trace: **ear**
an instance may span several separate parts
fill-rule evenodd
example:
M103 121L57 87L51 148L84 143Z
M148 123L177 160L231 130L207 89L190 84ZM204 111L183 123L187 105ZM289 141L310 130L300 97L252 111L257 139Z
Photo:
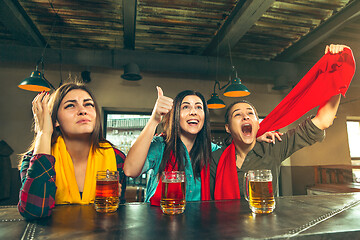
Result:
M58 121L56 119L55 126L55 127L59 127L60 125Z
M231 134L231 132L229 128L229 124L225 124L225 129L227 133Z

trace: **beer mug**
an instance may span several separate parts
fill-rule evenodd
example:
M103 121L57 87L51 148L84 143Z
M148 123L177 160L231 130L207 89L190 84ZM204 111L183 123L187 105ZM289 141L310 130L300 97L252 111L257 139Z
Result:
M119 201L119 171L112 171L106 170L108 171L98 171L96 178L96 189L94 205L97 212L103 212L107 213L110 212L114 212L118 209Z
M180 214L184 212L186 203L186 194L185 179L185 175L184 171L164 171L161 176L162 184L162 190L160 204L163 213L171 215Z
M253 213L260 214L271 213L275 208L275 203L273 191L272 180L272 175L271 170L249 170L244 176L244 181L245 199L249 202L249 206Z

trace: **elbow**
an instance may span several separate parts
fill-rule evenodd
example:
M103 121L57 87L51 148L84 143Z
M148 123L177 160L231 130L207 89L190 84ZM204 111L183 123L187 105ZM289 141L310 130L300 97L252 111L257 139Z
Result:
M333 121L333 120L329 121L326 121L322 122L322 123L319 128L322 130L324 130L330 127L331 125L332 127Z
M135 178L139 176L139 173L136 174L134 171L132 171L131 167L127 166L129 165L124 164L123 170L125 175L128 177L130 177Z
M17 207L19 212L21 216L27 220L34 220L43 218L48 217L51 215L51 211L48 211L46 215L44 212L43 212L39 214L30 212L30 211L23 207L21 203L19 202Z

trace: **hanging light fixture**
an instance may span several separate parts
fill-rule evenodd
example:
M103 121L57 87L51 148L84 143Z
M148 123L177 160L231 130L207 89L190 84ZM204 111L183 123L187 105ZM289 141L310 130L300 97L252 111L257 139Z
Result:
M129 63L124 66L124 74L120 76L123 78L123 79L131 81L137 81L142 79L142 75L141 77L139 66L135 63Z
M224 96L231 97L242 97L247 96L251 93L250 92L247 87L242 84L240 79L237 75L237 71L236 71L234 66L232 66L233 73L234 71L235 73L235 77L231 79L231 84L226 88L224 92ZM230 82L230 79L229 80Z
M45 91L50 91L51 89L55 89L53 85L45 78L44 73L44 68L43 57L41 57L36 66L36 70L31 73L30 77L24 79L18 86L20 88L25 90L38 92ZM41 73L38 69L40 63L42 67L42 69Z
M218 85L218 89L221 90L227 87L224 92L223 95L227 97L242 97L250 95L250 92L248 88L242 84L240 79L234 66L232 60L230 44L228 44L229 48L230 61L231 63L232 69L230 74L228 83L222 87L220 87L220 83L216 80L215 81L214 87L214 91L211 96L211 97L207 102L208 108L211 109L220 109L225 107L225 106L224 102L220 99L218 95L215 91L216 87L216 85ZM218 62L218 58L217 56L217 60Z
M47 40L41 55L41 58L38 60L35 71L33 71L30 75L30 77L24 79L18 86L20 88L25 90L38 92L45 91L50 91L51 89L55 90L55 87L45 78L44 73L44 57L45 51L48 45L49 40L51 39L54 27L56 23L57 18L60 18L54 8L52 3L50 1L50 5L53 10L55 14L55 19L53 23L51 28L51 32L48 40ZM60 50L60 68L62 64L62 55ZM41 71L39 71L39 66L41 63ZM61 86L62 82L62 77L60 83Z
M220 85L218 81L215 81L214 87L214 91L211 95L211 97L207 102L207 104L208 108L213 109L220 109L225 107L226 106L225 104L219 97L215 90L217 84L218 85L220 90Z

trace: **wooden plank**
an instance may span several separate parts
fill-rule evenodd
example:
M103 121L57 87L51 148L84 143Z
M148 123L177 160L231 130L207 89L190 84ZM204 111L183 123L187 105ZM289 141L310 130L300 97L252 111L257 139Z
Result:
M360 1L353 1L353 2L344 8L344 9L333 16L328 20L315 29L300 40L284 51L277 57L276 56L275 60L286 61L290 61L294 59L317 45L328 38L332 33L347 23L352 19L360 15Z
M237 43L254 24L264 13L268 10L275 0L249 0L242 4L244 2L239 1L235 8L224 24L206 48L203 53L203 55L214 55L218 53L221 56L225 54L229 51L229 45L232 49Z
M14 39L21 39L23 43L27 43L31 46L45 47L46 41L24 10L21 6L17 1L7 0L3 0L0 6L0 20L5 26L15 36Z

